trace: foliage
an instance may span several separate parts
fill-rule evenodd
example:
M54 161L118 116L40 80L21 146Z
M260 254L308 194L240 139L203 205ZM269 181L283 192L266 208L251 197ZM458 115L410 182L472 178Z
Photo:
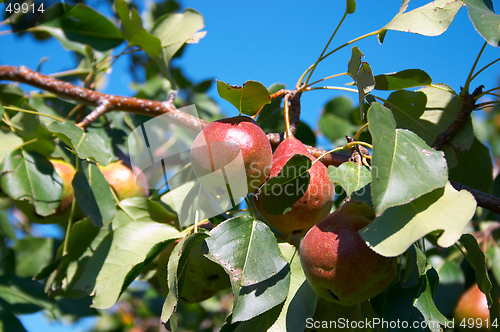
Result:
M56 4L39 18L39 24L24 32L40 39L55 38L80 61L66 80L91 89L74 99L64 92L32 94L10 82L0 84L0 331L25 331L17 316L42 311L54 319L75 321L91 315L99 318L95 331L151 331L161 324L173 331L203 330L240 331L304 331L307 320L320 314L317 296L308 283L300 264L297 235L280 233L267 225L253 208L251 192L242 202L209 193L192 174L188 155L194 132L170 124L168 133L163 126L149 123L143 112L110 112L85 126L79 121L110 105L93 106L92 94L118 58L129 57L134 74L143 73L142 81L135 82L136 97L161 102L174 92L173 109L195 104L200 118L211 121L223 117L208 93L212 81L192 83L171 60L205 36L203 16L192 8L179 12L179 5L173 0L157 3L140 16L133 1L115 0L110 18L82 3L66 8ZM486 208L485 198L500 202L499 97L494 86L471 91L471 83L478 73L488 69L498 58L482 68L473 67L460 92L453 91L447 84L435 82L424 70L410 68L393 73L377 75L354 42L375 35L382 44L390 30L434 36L444 33L463 6L477 31L485 40L484 47L500 47L499 16L494 12L491 0L437 0L407 12L409 0L404 0L396 16L382 28L332 49L329 42L315 63L305 70L294 88L276 84L267 88L253 78L233 85L217 80L216 91L242 114L253 116L265 132L290 134L313 147L321 134L339 151L350 152L350 162L328 164L329 177L343 193L336 193L336 208L347 198L363 200L372 206L378 218L358 232L370 248L382 256L398 257L398 274L387 290L359 306L359 320L378 318L386 321L427 322L427 330L436 331L448 326L459 295L475 281L488 300L494 330L500 323L497 288L500 281L500 215ZM149 196L119 199L98 168L120 159L129 166L133 152L125 142L139 127L148 136L144 140L152 167L133 172L148 178ZM222 267L229 277L231 287L200 303L184 303L179 297L188 280L182 277L191 249L201 242L204 256ZM269 214L284 215L303 194L296 189L310 184L311 160L296 154L285 165L278 176L267 182L258 190L265 197L263 207ZM332 98L324 107L316 132L298 118L297 105L301 95L318 89L348 90L360 96L357 107L344 97ZM62 181L49 160L56 157L74 164L77 171L71 183L76 194L70 212L56 219L62 195ZM344 59L346 71L314 82L310 79L320 63L339 49L352 45L351 58ZM32 235L37 223L48 223L65 233L64 240ZM350 77L353 88L321 85L324 80L340 76ZM471 111L482 112L484 121L473 130ZM356 1L346 0L345 16L356 15ZM297 194L275 195L276 187L293 186ZM11 24L21 24L26 17L10 17ZM469 187L459 191L456 181ZM163 143L151 150L153 140ZM197 133L201 122L191 128ZM442 147L435 143L445 138Z

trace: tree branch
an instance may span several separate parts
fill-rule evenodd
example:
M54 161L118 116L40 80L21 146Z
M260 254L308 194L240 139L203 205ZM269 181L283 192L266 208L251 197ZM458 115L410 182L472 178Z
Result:
M150 116L152 117L167 114L172 123L186 129L194 131L198 128L205 126L206 122L176 109L171 100L162 102L144 99L111 95L98 92L77 86L73 84L49 77L30 70L23 66L18 67L1 65L0 68L0 80L7 80L20 82L54 93L60 97L80 102L97 108L78 124L80 127L84 128L94 121L100 116L108 112L118 110Z
M144 99L111 95L98 92L77 86L73 84L55 79L30 70L23 66L19 67L0 65L0 80L14 81L30 85L52 93L62 98L73 100L96 108L78 124L82 129L86 127L100 116L111 111L123 111L150 116L152 117L167 114L172 123L186 129L194 131L206 125L205 121L178 110L174 105L172 96L166 101L162 102ZM457 190L465 189L471 192L480 206L500 214L500 198L476 190L456 182L451 182ZM350 155L339 153L331 153L320 160L327 166L331 165L338 166L349 160ZM300 93L292 95L291 102L292 123L299 123L300 113ZM283 139L283 133L269 133L267 136L272 146L276 147ZM316 159L326 151L305 145L309 151ZM452 137L447 134L448 139L444 144ZM458 127L451 135L458 130Z
M445 130L438 136L432 146L436 150L441 150L445 144L447 144L451 140L454 135L462 126L466 124L469 119L472 112L475 108L476 104L476 97L481 93L484 86L480 85L472 94L465 92L462 102L462 106L456 120Z
M483 192L469 187L463 184L454 181L450 181L452 185L455 189L459 191L463 189L467 190L473 195L477 202L478 206L482 207L498 214L500 214L500 198Z

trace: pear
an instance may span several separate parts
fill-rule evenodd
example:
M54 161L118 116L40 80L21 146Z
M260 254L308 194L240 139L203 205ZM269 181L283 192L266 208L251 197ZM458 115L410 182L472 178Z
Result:
M460 298L454 310L453 315L455 322L455 326L457 326L460 331L491 331L490 316L486 295L482 293L476 282L471 287L464 292Z
M113 162L105 166L99 166L100 169L104 177L111 187L116 193L120 201L127 198L134 197L142 197L148 195L147 182L143 174L137 177L137 182L136 180L133 171L122 163L122 161L116 161L118 162Z
M376 296L386 289L395 277L397 268L397 257L384 257L371 250L357 232L376 218L372 208L365 203L351 200L343 205L309 230L300 245L300 259L305 274L310 285L320 297L328 301L347 306L357 304Z
M199 133L193 142L190 154L194 173L207 190L215 194L225 194L230 186L231 194L234 198L245 196L259 187L268 177L272 162L272 150L268 139L266 135L253 119L245 116L236 117L219 120L209 124Z
M309 185L303 196L292 206L291 210L284 214L280 215L273 215L266 212L258 195L254 196L254 200L257 210L268 224L280 232L286 234L292 233L296 234L298 233L303 234L319 221L329 214L334 202L334 183L330 181L326 166L320 162L317 162L309 169L310 177ZM304 144L294 137L289 137L279 144L273 155L273 161L270 176L270 178L276 177L288 161L296 154L305 155L313 161L316 160L308 151Z

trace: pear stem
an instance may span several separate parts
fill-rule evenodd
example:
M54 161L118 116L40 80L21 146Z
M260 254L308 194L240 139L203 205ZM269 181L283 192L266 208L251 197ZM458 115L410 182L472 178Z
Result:
M290 138L294 136L290 125L289 106L289 99L290 95L288 94L286 94L284 98L284 114L286 129L286 138Z

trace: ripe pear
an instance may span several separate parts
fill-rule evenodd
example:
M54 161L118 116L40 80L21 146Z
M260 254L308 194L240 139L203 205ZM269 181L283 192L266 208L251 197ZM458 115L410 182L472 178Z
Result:
M343 305L353 305L369 299L377 295L387 288L396 275L397 265L396 257L384 257L376 253L367 246L365 242L357 232L368 225L375 217L374 211L365 202L352 201L347 202L308 231L300 245L300 257L302 266L308 281L320 298Z
M476 282L471 287L464 292L460 298L454 310L453 315L455 319L455 326L457 326L460 331L491 331L491 324L485 324L490 322L490 315L486 295L482 293ZM482 324L478 324L480 320ZM461 322L463 326L460 326Z
M280 232L285 234L292 233L298 233L303 234L319 221L329 214L334 202L334 183L330 181L326 166L320 162L317 162L309 169L310 177L309 185L303 196L293 205L291 210L284 214L280 215L272 215L266 212L261 201L256 195L254 200L257 210L268 224ZM304 144L294 137L291 137L284 140L277 148L274 152L270 178L276 177L288 161L296 154L304 155L314 161L315 159L308 151Z
M195 174L206 189L215 194L223 194L228 191L227 185L230 185L231 195L235 198L245 196L259 187L268 177L272 162L272 150L268 138L254 120L244 115L215 121L209 124L199 133L193 142L190 153L192 166Z
M62 196L61 203L58 209L59 212L63 212L69 209L71 205L74 195L74 191L72 185L72 181L76 172L75 168L70 164L62 160L57 159L50 160L53 165L56 172L61 178L63 181L63 191Z
M127 198L134 197L147 196L148 192L146 180L142 174L136 180L133 171L122 163L122 161L116 161L118 162L113 162L105 166L99 166L100 169L105 179L116 193L120 201Z

